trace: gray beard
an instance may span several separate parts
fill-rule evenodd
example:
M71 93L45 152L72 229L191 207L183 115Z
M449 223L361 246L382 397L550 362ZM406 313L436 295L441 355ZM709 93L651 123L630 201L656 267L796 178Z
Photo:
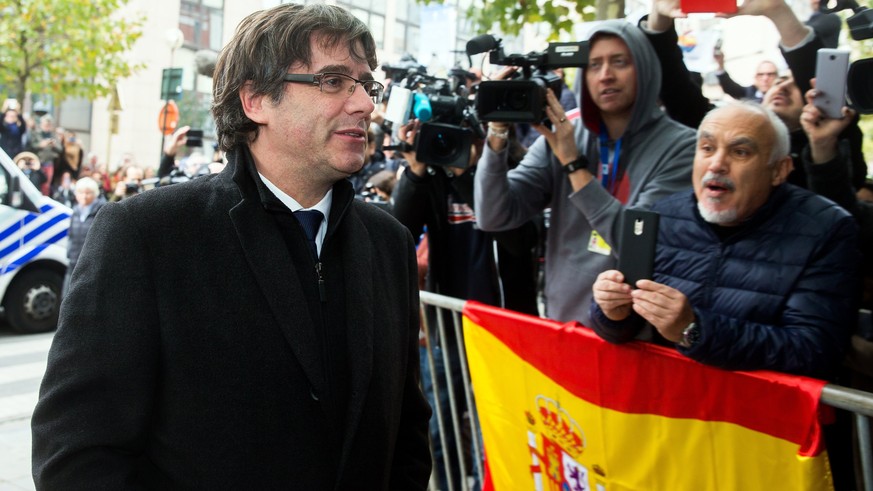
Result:
M719 225L727 223L732 223L736 221L737 217L737 209L730 209L719 211L713 211L705 208L702 201L698 201L697 205L699 213L706 222Z

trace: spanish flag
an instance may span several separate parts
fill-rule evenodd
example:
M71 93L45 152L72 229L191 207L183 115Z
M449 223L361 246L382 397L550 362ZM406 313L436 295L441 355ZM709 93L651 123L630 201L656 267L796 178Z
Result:
M716 491L833 490L833 486L820 423L833 417L830 407L818 403L824 381L766 371L733 372L703 365L663 347L637 341L623 346L611 345L576 323L562 324L467 301L464 311L464 336L486 456L486 490L589 491L657 491L661 490Z

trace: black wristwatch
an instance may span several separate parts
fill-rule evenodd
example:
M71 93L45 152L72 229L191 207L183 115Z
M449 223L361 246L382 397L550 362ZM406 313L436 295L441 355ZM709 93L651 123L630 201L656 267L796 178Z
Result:
M570 174L579 170L586 169L588 166L589 162L585 155L579 155L576 159L566 164L562 165L562 168L565 174Z
M681 340L677 344L685 348L691 348L696 344L700 337L700 333L696 322L691 322L683 331Z

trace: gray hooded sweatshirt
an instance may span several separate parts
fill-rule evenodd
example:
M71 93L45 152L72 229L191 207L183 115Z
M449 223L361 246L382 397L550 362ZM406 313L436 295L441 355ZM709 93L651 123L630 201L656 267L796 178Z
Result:
M695 148L695 136L692 130L668 118L657 104L661 78L660 66L653 50L639 28L622 20L604 22L591 34L608 33L620 37L629 48L636 72L636 97L630 121L622 137L619 161L619 200L601 185L598 175L600 160L600 111L593 102L581 76L581 117L567 116L574 122L577 147L590 161L589 169L597 178L576 193L544 138L538 138L518 167L508 171L506 150L495 152L486 144L475 178L475 206L478 225L485 231L499 231L518 227L546 208L551 208L550 226L548 230L545 257L545 293L547 317L563 322L575 320L588 325L593 283L600 272L616 268L618 227L623 208L646 208L660 199L690 186L692 165ZM592 245L592 230L596 232L609 247Z

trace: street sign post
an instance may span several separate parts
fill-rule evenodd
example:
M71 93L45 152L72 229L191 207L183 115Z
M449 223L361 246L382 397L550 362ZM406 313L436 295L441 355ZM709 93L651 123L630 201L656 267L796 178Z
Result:
M165 101L172 100L178 100L182 94L182 80L183 68L165 68L162 73L161 95L161 99Z

